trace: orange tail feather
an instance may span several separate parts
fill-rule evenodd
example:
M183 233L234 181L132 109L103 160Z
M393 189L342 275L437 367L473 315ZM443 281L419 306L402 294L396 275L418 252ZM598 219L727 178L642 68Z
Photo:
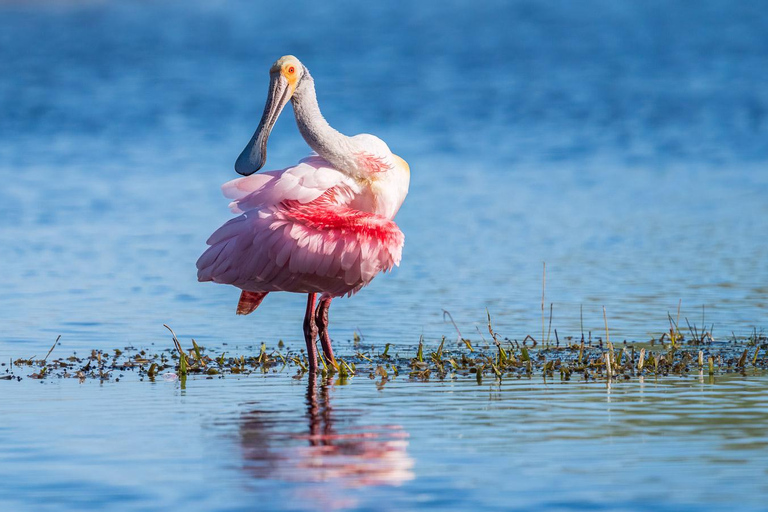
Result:
M237 308L237 315L246 315L251 313L256 310L268 293L269 292L258 292L242 291Z

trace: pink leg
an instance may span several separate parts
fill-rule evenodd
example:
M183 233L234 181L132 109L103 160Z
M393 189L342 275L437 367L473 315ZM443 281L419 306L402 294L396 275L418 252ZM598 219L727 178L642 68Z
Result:
M312 373L316 372L318 366L317 351L315 341L318 333L318 329L315 320L314 313L316 297L316 293L309 293L308 298L307 307L304 322L304 332L307 349L307 354L309 362L309 371Z
M328 331L328 326L329 322L328 315L329 310L332 299L330 296L324 294L320 298L315 315L315 321L319 330L319 335L322 347L326 360L336 368L338 367L333 354L330 337Z

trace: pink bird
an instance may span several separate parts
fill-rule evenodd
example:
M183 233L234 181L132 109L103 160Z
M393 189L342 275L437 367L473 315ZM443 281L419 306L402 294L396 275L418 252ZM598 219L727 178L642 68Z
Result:
M322 116L317 101L313 77L296 56L281 57L271 68L268 98L259 126L236 162L235 170L246 177L227 182L222 188L233 212L241 214L216 230L207 241L209 247L197 262L198 280L234 285L242 290L236 314L249 314L257 308L269 292L283 291L308 294L304 328L310 371L315 372L318 366L316 343L318 333L326 360L337 368L328 331L328 311L333 298L356 293L380 272L390 270L400 262L404 236L393 220L408 192L410 173L408 164L392 152L382 140L368 133L349 137L333 129ZM280 113L290 99L299 130L315 154L286 169L255 174L265 163L268 137Z

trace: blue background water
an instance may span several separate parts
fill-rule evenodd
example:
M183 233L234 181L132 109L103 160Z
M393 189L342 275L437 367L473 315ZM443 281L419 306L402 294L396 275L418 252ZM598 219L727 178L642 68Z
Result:
M331 313L333 338L343 342L359 329L367 342L413 345L423 333L430 342L453 333L441 310L449 310L465 336L474 338L488 307L502 336L540 335L542 261L547 263L547 295L560 336L579 333L582 306L585 330L602 331L604 305L613 337L645 340L668 328L667 317L682 299L682 316L700 325L703 305L716 339L747 334L766 325L768 278L768 10L764 2L563 1L322 3L296 2L0 2L0 358L42 355L60 333L63 351L169 344L163 323L207 346L282 340L301 347L302 297L272 294L254 316L234 317L238 290L196 282L194 263L209 233L230 217L218 185L234 177L233 162L257 124L265 98L269 66L278 56L293 52L310 68L316 80L321 108L331 124L346 133L373 132L412 165L412 189L397 219L407 238L402 266L350 299L336 301ZM0 394L0 413L20 412L19 400L43 400L0 426L0 453L18 466L8 447L37 450L14 479L7 464L2 481L27 485L26 492L49 497L52 509L77 484L87 496L96 481L106 496L138 509L174 502L182 492L170 485L189 480L184 455L201 443L206 457L191 465L195 483L222 477L217 493L231 495L237 509L262 492L206 463L209 455L225 459L234 449L209 416L163 417L148 426L136 423L152 400L183 416L188 408L212 408L211 416L247 414L246 396L260 394L260 382L204 386L196 400L163 393L172 387L108 386L85 392L73 383ZM603 498L582 494L598 477L562 483L563 466L534 465L530 459L571 451L586 460L597 450L615 465L649 434L632 429L627 445L615 444L604 454L599 435L576 447L548 437L506 437L518 413L482 403L469 409L467 423L452 418L450 432L482 441L432 440L444 422L408 416L398 423L411 433L417 480L403 488L402 503L415 509L421 498L468 486L467 494L449 493L459 508L502 482L485 480L484 463L506 475L515 467L521 490L540 480L542 493L556 486L565 502L524 500L520 507L586 505L633 508L647 496L638 490L603 501L618 486L644 483L664 494L654 474L673 467L686 499L666 496L671 508L702 502L685 472L710 462L710 485L740 484L724 497L750 495L756 508L767 489L748 477L765 467L765 439L734 457L740 464L714 461L702 449L714 436L673 422L681 431L650 455L602 483ZM101 471L138 445L158 453L133 465L134 480L110 488L111 479L61 481L58 490L31 484L31 477L53 461ZM286 167L308 153L287 108L270 140L268 168ZM437 398L447 413L466 410L437 384L388 396L401 408L414 393ZM286 379L274 381L265 411L281 396L302 408L303 392ZM46 430L31 428L48 411L62 437L47 444ZM71 440L106 435L90 460ZM375 391L359 385L341 389L350 406ZM541 422L555 409L578 403L578 392L544 406ZM609 408L603 389L589 431L604 422ZM367 414L391 415L394 406L371 396ZM125 414L110 420L114 406L97 409L118 395L128 401ZM477 428L477 408L497 411L488 421L502 431ZM662 455L682 443L694 443L693 454ZM170 448L162 431L185 423ZM68 414L94 418L66 431ZM464 389L473 402L488 399L488 390ZM511 445L511 453L487 460L498 444ZM765 401L753 406L758 423L766 421ZM151 462L166 479L152 480L144 473ZM277 423L295 420L295 410L287 407ZM456 443L456 460L440 458ZM662 385L657 396L680 395ZM122 431L127 447L114 447Z
M365 376L346 386L329 386L323 399L318 393L322 429L330 427L334 438L324 447L311 447L306 382L281 375L237 379L188 381L186 392L169 382L78 383L76 379L14 386L14 399L25 406L5 415L0 433L0 503L10 510L153 510L180 507L190 510L633 510L763 510L768 491L768 437L766 433L766 379L677 379L616 384L606 389L605 382L542 384L539 379L478 386L473 381L416 383L398 378L379 391ZM4 391L0 406L9 409Z
M325 116L344 133L375 132L412 165L412 188L398 220L407 238L402 268L378 280L352 300L338 301L333 311L336 336L349 336L353 329L393 342L446 333L441 309L450 311L464 331L473 332L489 307L504 334L517 337L540 333L542 261L548 265L547 303L554 302L554 327L571 334L580 330L579 306L583 304L585 329L603 329L602 305L617 336L644 339L663 330L681 298L684 315L701 324L701 304L707 307L706 319L722 337L766 326L768 186L768 14L759 3L704 2L690 3L588 1L584 3L474 2L362 5L339 3L126 2L3 4L1 36L0 124L0 255L5 273L0 308L5 318L2 341L31 343L63 333L69 343L137 343L163 334L162 322L209 342L223 339L300 337L301 297L271 295L258 317L233 318L237 290L195 283L194 263L208 234L230 216L218 186L233 177L232 163L256 125L266 96L267 69L276 56L294 52L313 70ZM287 110L270 141L270 168L287 166L309 152Z

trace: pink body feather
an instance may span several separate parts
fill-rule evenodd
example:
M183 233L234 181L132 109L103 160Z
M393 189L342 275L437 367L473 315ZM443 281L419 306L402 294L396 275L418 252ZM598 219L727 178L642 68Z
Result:
M230 204L232 211L241 215L227 222L211 235L207 242L210 246L197 262L198 280L229 284L250 292L286 291L304 293L325 293L333 297L353 294L366 285L381 271L387 271L399 264L404 240L403 234L391 219L376 212L376 201L371 199L370 189L360 185L353 179L333 168L322 157L314 156L302 160L296 167L256 174L228 182L222 188L225 196L233 200Z

